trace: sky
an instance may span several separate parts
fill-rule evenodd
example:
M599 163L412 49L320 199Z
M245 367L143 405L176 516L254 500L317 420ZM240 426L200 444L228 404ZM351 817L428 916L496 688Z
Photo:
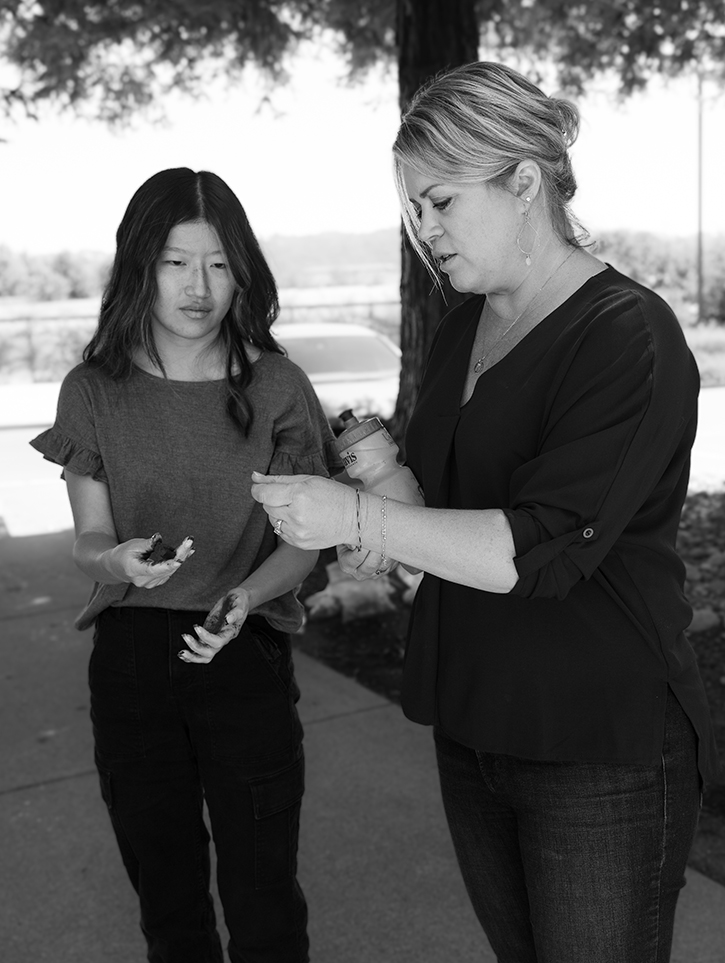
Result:
M167 122L163 127L140 119L129 129L113 132L101 124L45 109L40 121L0 122L0 134L7 142L0 145L0 244L31 253L54 253L61 250L113 251L115 230L131 195L146 178L161 169L178 166L212 170L224 178L238 195L258 236L309 235L327 231L366 232L398 225L398 206L392 179L390 149L399 121L395 75L376 72L365 83L351 87L344 83L345 66L333 56L308 53L293 63L291 84L271 91L271 103L263 101L265 89L250 72L242 85L228 91L220 82L200 102L173 96L166 102ZM695 81L691 77L666 85L659 82L620 105L603 84L578 101L583 120L580 136L571 153L579 187L572 209L589 231L620 228L680 236L693 235L697 228L697 105ZM725 233L725 193L718 188L725 150L725 98L705 88L703 164L703 226L706 233Z

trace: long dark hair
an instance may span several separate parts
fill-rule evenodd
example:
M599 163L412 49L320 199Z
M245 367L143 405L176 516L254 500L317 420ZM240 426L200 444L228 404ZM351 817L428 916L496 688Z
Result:
M153 308L157 293L155 273L156 265L172 228L179 224L202 220L213 228L222 244L236 287L230 308L222 321L219 337L226 350L227 411L246 437L252 425L254 413L245 391L252 378L252 366L244 346L245 339L263 350L283 353L269 330L280 312L276 283L239 199L221 178L211 172L177 168L159 172L142 184L130 201L116 235L117 247L110 278L102 298L98 327L82 356L86 363L101 367L117 380L128 377L132 372L134 354L141 349L163 373L164 367L155 343L151 324Z

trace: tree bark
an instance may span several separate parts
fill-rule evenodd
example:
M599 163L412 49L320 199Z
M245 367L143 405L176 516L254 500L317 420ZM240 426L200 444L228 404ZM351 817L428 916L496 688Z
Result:
M479 31L475 8L476 0L397 0L397 40L400 108L402 112L418 88L436 73L478 59ZM395 412L388 427L400 445L417 396L425 363L435 329L445 312L466 298L445 283L442 295L433 282L402 230L401 269L401 321L400 338L402 354L402 367L400 389Z

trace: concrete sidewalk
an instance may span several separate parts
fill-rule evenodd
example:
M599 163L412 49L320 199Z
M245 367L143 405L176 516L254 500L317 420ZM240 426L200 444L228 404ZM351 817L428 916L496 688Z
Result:
M0 749L0 959L5 963L138 963L146 957L137 922L136 900L121 866L93 770L86 673L91 637L72 628L72 620L88 593L88 582L70 563L71 532L23 538L0 538L0 610L2 659ZM297 671L302 692L301 711L306 730L308 786L304 804L300 859L301 879L309 901L313 963L492 963L495 959L473 916L458 873L440 803L430 730L406 721L398 707L307 657L296 655ZM672 963L722 963L725 958L725 888L690 870L680 902Z

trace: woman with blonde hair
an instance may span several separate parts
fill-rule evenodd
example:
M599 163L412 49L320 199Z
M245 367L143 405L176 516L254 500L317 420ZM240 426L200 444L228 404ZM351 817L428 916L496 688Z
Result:
M568 152L578 132L578 111L499 63L474 63L440 76L419 91L405 113L394 147L396 178L408 237L434 274L446 273L455 289L473 295L444 318L436 334L406 439L407 460L425 491L425 508L354 492L321 479L255 477L253 494L282 525L283 539L306 548L348 543L339 553L344 568L366 578L398 562L425 571L412 612L402 686L402 708L412 720L434 726L443 800L458 859L473 905L500 963L664 963L669 959L675 908L696 823L702 782L715 775L716 755L704 690L686 633L692 611L683 593L684 569L675 545L696 425L698 373L675 315L655 293L602 262L584 246L568 207L576 187Z

